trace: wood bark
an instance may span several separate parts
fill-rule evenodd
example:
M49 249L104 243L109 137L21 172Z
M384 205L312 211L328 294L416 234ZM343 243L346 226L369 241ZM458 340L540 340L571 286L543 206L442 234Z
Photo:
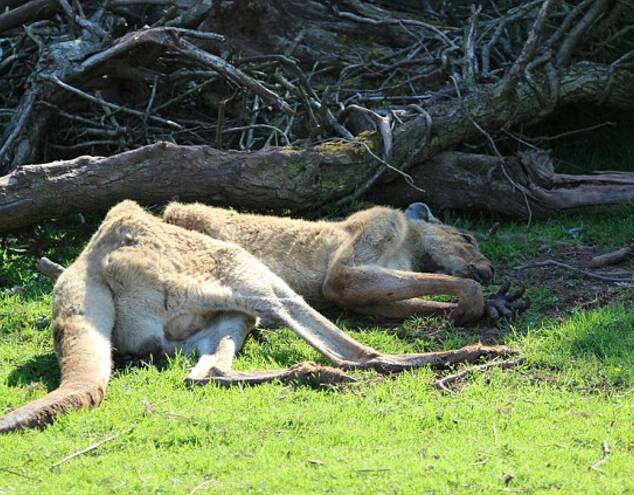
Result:
M0 179L0 232L74 212L103 210L124 199L134 199L145 204L168 201L177 198L184 201L200 200L216 204L232 205L257 210L289 208L306 209L350 192L359 178L370 174L365 156L357 152L335 153L324 151L300 151L281 149L251 152L221 151L205 146L182 146L165 143L158 143L107 158L87 157L41 165L24 166Z
M148 204L178 199L263 211L288 208L298 211L314 211L353 191L354 185L367 179L375 170L368 166L368 157L356 148L345 152L281 149L251 152L221 151L205 146L182 146L165 143L159 143L107 158L86 157L40 165L25 166L0 179L0 232L71 213L105 210L122 199L132 199ZM370 199L379 203L403 206L411 202L423 200L439 208L484 208L515 216L544 215L556 210L591 204L605 204L634 199L634 173L611 172L594 175L574 176L553 173L548 159L542 153L526 154L504 159L505 174L496 157L445 151L429 161L416 164L411 170L414 180L426 190L419 191L400 180L376 187Z
M584 206L612 204L634 200L634 172L606 172L582 175L555 174L549 155L543 152L523 153L510 157L505 157L502 162L495 156L456 152L443 152L426 162L415 166L409 171L416 183L422 185L423 191L414 189L399 181L395 181L376 187L368 197L372 201L400 206L404 206L422 200L437 209L485 209L503 214L528 218L532 216L546 216L557 211Z

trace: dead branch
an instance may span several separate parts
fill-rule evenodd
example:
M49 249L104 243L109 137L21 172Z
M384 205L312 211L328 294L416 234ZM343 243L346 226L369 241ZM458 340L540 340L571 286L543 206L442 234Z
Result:
M533 26L528 34L526 42L523 47L521 52L504 79L503 86L503 93L509 93L512 89L521 76L529 63L534 57L537 51L539 42L544 28L544 25L552 3L551 0L544 0L544 1L535 19Z
M419 355L420 359L419 363L424 361L427 366L436 369L441 369L463 363L471 364L479 362L483 360L489 360L508 357L518 353L511 348L502 345L492 346L484 346L479 344L475 344L448 351L428 352ZM376 365L370 362L365 363L360 366L355 365L353 369L375 369L382 373L390 373L396 370L401 371L403 366L392 368L389 363L384 363L379 370Z
M605 441L601 443L602 455L602 457L595 463L588 468L591 470L600 471L600 466L604 464L608 459L610 455L610 449L609 444Z
M630 273L624 277L616 277L588 271L565 263L550 259L546 260L528 263L514 267L515 270L522 270L526 269L553 266L576 272L588 277L604 281L617 283L618 285L627 287L634 286L633 278L634 274Z
M318 208L352 194L356 185L365 183L376 171L374 158L368 157L366 148L357 144L339 145L338 151L330 151L328 147L309 150L273 149L250 152L222 151L206 146L180 146L167 143L159 143L105 158L86 156L71 160L22 167L0 179L0 232L71 213L104 210L123 199L133 199L148 204L167 201L177 196L181 199L260 210L289 208L299 211ZM370 198L376 202L401 206L424 200L440 209L481 207L512 215L527 216L524 199L496 166L498 157L445 151L429 161L417 164L410 172L415 183L424 186L424 190L413 188L401 181L390 182L372 190ZM607 204L634 199L634 174L609 172L592 175L571 176L552 172L547 155L536 153L505 159L508 173L531 192L533 213L543 216L559 209L592 204Z
M97 449L103 445L116 439L123 435L126 435L132 431L135 428L133 427L126 429L122 434L113 434L108 436L97 442L96 442L85 448L75 452L61 459L50 466L49 469L51 471L79 456L89 453Z
M633 246L626 246L618 250L593 257L588 265L592 268L599 268L616 264L620 263L626 260L634 251Z
M36 269L41 273L47 277L54 282L64 271L64 267L61 265L52 261L46 257L40 257L36 265Z
M37 19L46 17L56 11L58 7L57 0L32 0L24 4L12 9L0 16L0 34Z
M368 169L365 155L355 146L344 147L348 151L333 153L319 149L303 151L275 149L252 152L222 151L206 146L180 146L167 143L158 143L106 158L86 156L71 160L42 165L23 166L0 180L0 231L19 227L54 216L58 217L74 212L106 209L122 199L135 198L144 203L162 202L175 197L185 200L198 200L221 204L232 204L256 210L289 208L300 209L322 204L322 200L351 192L356 181L371 174L374 169ZM291 181L288 174L290 170L295 170Z
M424 192L414 190L398 181L393 181L373 190L368 197L374 202L405 206L413 202L422 201L432 205L441 210L449 208L466 209L481 208L510 215L528 217L527 198L533 215L544 216L560 210L590 205L617 203L634 200L634 174L625 172L603 172L590 175L555 174L549 155L543 152L521 153L515 156L504 158L505 173L499 166L499 158L494 156L454 152L442 152L426 162L414 165L410 172L414 182L423 188ZM519 190L512 183L521 185L524 190ZM512 182L508 181L507 175L511 177Z
M575 48L587 32L592 24L604 13L610 4L610 0L595 0L588 11L579 22L575 25L564 39L558 52L556 60L559 67L566 67L569 63Z

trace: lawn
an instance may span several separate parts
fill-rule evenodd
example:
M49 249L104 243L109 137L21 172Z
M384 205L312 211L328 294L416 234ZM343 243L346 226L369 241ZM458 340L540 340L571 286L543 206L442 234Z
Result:
M475 372L444 393L431 386L437 375L426 369L383 379L372 373L357 373L357 384L319 390L273 384L250 388L186 387L182 381L193 359L187 356L115 370L105 401L98 409L67 414L44 431L26 431L0 437L0 494L63 493L417 493L634 493L634 290L594 280L566 270L547 268L512 270L529 260L555 259L582 266L592 255L621 247L634 239L634 204L558 216L529 226L504 220L495 238L482 241L482 250L493 260L502 276L526 282L533 305L519 320L497 328L489 323L459 329L438 318L411 318L401 323L356 318L336 312L328 315L358 339L386 352L439 350L479 341L504 343L517 349L526 360L511 370L493 369ZM66 263L80 250L92 228L66 221L3 237L0 249L0 414L40 396L57 385L58 375L49 328L51 284L33 270L35 258L42 254ZM304 359L316 360L318 355L285 329L262 329L248 341L236 364L239 369L284 367ZM451 221L484 233L494 221L489 216L449 217ZM634 269L632 259L612 270Z

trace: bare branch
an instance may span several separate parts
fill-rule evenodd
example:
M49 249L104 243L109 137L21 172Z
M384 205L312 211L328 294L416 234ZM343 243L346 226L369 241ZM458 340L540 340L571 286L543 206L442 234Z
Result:
M557 54L556 60L556 64L561 67L565 67L569 65L574 51L590 27L600 16L604 14L610 4L610 0L595 0L592 6L584 16L572 29L564 39Z
M521 52L517 59L505 77L503 84L503 93L509 93L513 88L528 64L534 56L537 50L546 19L553 0L544 0L544 1L538 13Z

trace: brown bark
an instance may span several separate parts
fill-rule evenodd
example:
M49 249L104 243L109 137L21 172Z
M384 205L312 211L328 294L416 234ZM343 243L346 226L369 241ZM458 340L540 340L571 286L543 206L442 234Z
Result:
M206 146L181 146L164 143L158 143L107 158L85 157L48 164L23 166L0 179L0 232L73 212L103 210L124 199L134 199L143 203L163 202L175 198L185 201L200 200L216 204L232 205L257 210L280 208L306 209L352 191L357 180L371 174L364 155L352 149L343 153L278 149L245 153L236 151L223 152Z
M133 199L148 204L177 198L183 201L203 201L211 204L228 205L260 211L287 208L299 211L314 210L352 192L355 185L366 180L375 171L368 164L366 155L357 148L349 147L340 152L320 150L301 151L277 148L269 151L245 152L221 151L205 146L183 146L159 143L107 158L85 157L50 164L25 166L0 179L0 231L5 231L74 212L104 210L123 199ZM414 179L426 192L420 192L400 180L377 186L370 199L377 202L399 206L422 200L440 208L484 208L510 215L528 216L527 200L532 215L544 215L557 210L592 204L606 204L634 199L634 173L609 172L595 175L573 176L553 173L546 155L526 154L505 159L505 174L495 157L446 151L428 162L417 164L411 171Z
M626 246L618 250L593 257L588 265L592 268L599 268L616 264L620 263L626 260L634 251L634 246Z
M571 175L555 173L548 155L544 153L522 153L517 156L505 158L502 167L498 158L486 155L444 151L425 163L417 164L410 172L415 182L423 188L424 192L416 190L397 180L377 187L370 195L371 200L381 203L388 202L397 206L404 206L416 201L424 201L438 209L455 208L481 208L509 215L526 217L530 215L545 216L555 211L590 205L610 204L634 200L634 173L622 172L604 172L591 175Z

